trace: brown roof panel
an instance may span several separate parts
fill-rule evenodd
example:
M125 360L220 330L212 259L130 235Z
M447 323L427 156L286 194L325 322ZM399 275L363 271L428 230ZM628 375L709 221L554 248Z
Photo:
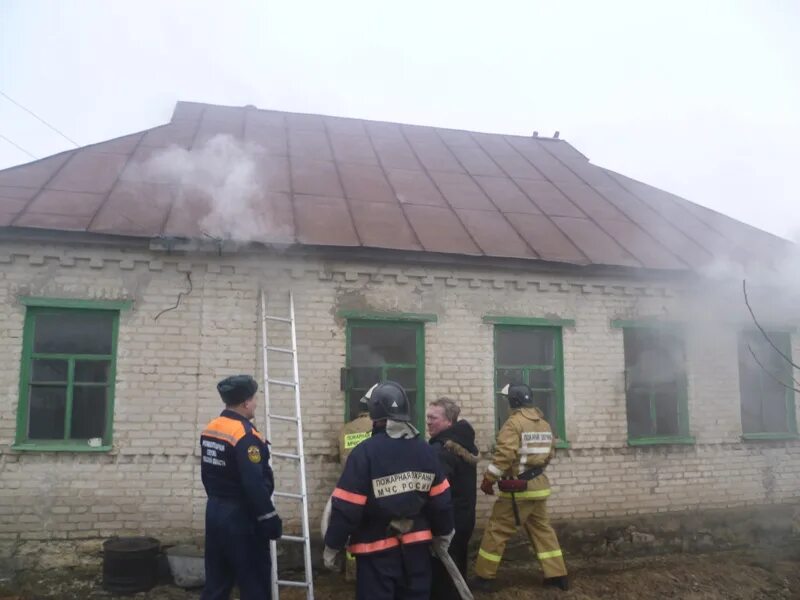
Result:
M465 209L457 209L456 212L468 231L486 256L525 258L537 258L537 256L523 240L512 226L504 215L495 211L489 211Z
M649 268L664 269L685 269L688 265L669 252L648 234L636 225L628 221L623 221L615 219L604 219L598 218L597 223L601 227L644 266Z
M396 169L386 169L387 176L396 193L397 199L404 204L447 206L447 203L425 172L419 171Z
M700 245L711 250L725 248L731 244L720 233L704 223L684 207L676 204L670 194L632 180L623 181L617 178L611 185L620 185L629 192L653 210L675 225L681 231Z
M218 226L218 221L212 214L214 208L212 200L207 194L195 189L183 189L177 196L164 226L163 235L170 237L182 237L196 239L207 239L207 236L221 237L224 232L212 229L211 225ZM247 216L252 219L252 215Z
M511 177L517 178L534 179L544 180L545 178L540 171L539 171L524 158L518 155L505 155L493 157L495 161L504 173Z
M570 183L562 182L557 185L561 192L583 211L587 215L592 218L599 219L611 219L630 222L629 220L623 213L591 187L584 183Z
M522 192L517 184L513 180L503 177L490 177L476 176L475 180L501 212L516 212L534 214L541 214L541 212L528 197Z
M248 120L245 124L244 140L248 143L252 144L261 151L268 154L282 156L288 156L288 138L286 130L281 127L255 122Z
M257 241L271 243L290 244L296 241L293 208L289 194L273 192L264 192L249 200L248 204L249 212L253 217L251 221L245 225L245 238L249 241ZM232 219L236 219L236 215L231 215ZM237 223L242 220L237 219Z
M337 134L341 136L356 136L367 137L367 130L364 121L358 119L338 117L324 117L325 126L330 134Z
M608 186L614 183L605 170L589 163L585 160L565 160L564 163L571 171L575 173L580 180L585 183L594 186ZM549 147L550 145L544 146Z
M90 223L91 216L82 215L56 215L40 213L24 212L13 224L17 227L26 227L48 229L54 229L70 231L85 231Z
M535 139L509 136L506 138L512 146L545 177L552 182L578 182L578 178L557 159L543 149Z
M618 188L596 188L603 196L618 208L631 220L636 223L664 246L686 263L696 267L706 265L711 259L711 255L706 249L699 245L661 216L624 189Z
M191 145L198 127L198 123L191 121L177 121L151 129L145 133L140 143L141 146L165 147L170 146L177 146L188 149Z
M161 235L163 226L175 198L175 192L170 186L139 182L120 182L112 191L104 205L100 209L89 227L91 231L102 233L120 233L124 235L155 237Z
M554 156L564 161L581 161L588 162L588 158L566 141L542 138L536 138L541 147Z
M336 165L331 161L327 161L298 158L292 158L290 165L292 186L295 193L302 194L344 198L344 193L340 186Z
M144 133L138 133L117 138L107 141L92 145L90 148L92 152L101 152L127 155L133 151L144 137Z
M476 176L480 175L487 176L503 176L503 172L497 165L474 141L472 146L464 145L451 146L450 149L467 172Z
M243 123L233 123L226 121L221 121L203 120L200 123L191 148L200 148L204 146L211 140L220 136L230 136L236 138L242 138L244 127Z
M17 217L19 215L19 211L11 211L0 202L0 227L7 227L11 226L13 222Z
M442 207L413 205L406 205L404 209L408 219L426 251L435 252L475 255L481 254L480 250L475 244L457 217L451 209Z
M41 188L68 160L74 156L78 151L70 151L50 157L19 166L0 171L0 186L22 187Z
M506 216L523 238L543 260L585 265L591 263L562 231L555 226L550 218L545 216L526 213L507 213Z
M441 192L453 208L488 210L495 210L494 206L486 195L470 176L462 173L429 171L429 174Z
M201 103L182 101L178 101L173 111L172 121L187 120L199 120L201 117L205 109L209 105Z
M202 124L213 123L230 130L241 132L247 111L237 107L210 105L205 107L201 117Z
M325 130L309 129L289 129L289 154L293 157L297 157L320 160L333 160L333 156Z
M40 188L34 187L0 186L0 198L26 201L32 198L40 192ZM0 205L2 205L1 201Z
M641 263L634 258L593 222L584 218L560 217L552 217L553 221L593 263L611 265L634 266L641 266Z
M587 216L573 204L551 183L547 181L537 180L528 180L515 178L514 180L525 193L536 205L543 213L552 216L563 216L581 218Z
M378 165L378 158L373 148L371 140L365 135L353 135L340 133L336 131L330 131L329 136L336 160L340 162L367 164L368 165Z
M294 195L296 214L297 239L300 243L314 245L349 246L359 246L360 242L354 228L346 201L341 198L329 198L314 196Z
M358 234L364 246L378 248L384 248L404 250L422 250L413 231L408 223L400 205L396 203L392 204L380 202L361 202L353 201L351 205L352 213Z
M304 130L324 130L326 117L319 115L299 113L285 113L287 127L291 130L299 131Z
M401 169L420 170L421 167L414 153L409 145L402 136L398 133L394 136L383 136L386 132L384 131L380 137L374 136L370 127L370 133L375 150L384 168L389 169Z
M463 169L453 155L432 128L412 127L404 126L402 130L417 157L424 167L429 170L456 172L462 173Z
M27 212L43 214L77 216L75 217L93 216L106 197L105 194L95 194L44 189L28 206Z
M69 191L96 193L109 193L121 172L128 158L124 155L99 153L88 150L80 150L69 160L47 184L47 188Z
M257 176L260 182L266 190L276 192L291 192L290 179L289 161L288 157L264 155L255 155L255 161Z
M339 163L339 169L346 196L351 199L360 201L398 204L398 200L387 180L384 172L380 167L353 163Z

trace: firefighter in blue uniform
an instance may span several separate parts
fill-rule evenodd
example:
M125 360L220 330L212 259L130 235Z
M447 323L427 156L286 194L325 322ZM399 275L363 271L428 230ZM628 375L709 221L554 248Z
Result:
M353 449L332 495L331 517L325 537L324 562L326 567L336 570L344 547L357 558L357 600L427 600L430 595L431 576L430 547L432 543L446 551L453 534L454 522L448 481L443 474L436 454L411 424L408 398L403 388L395 382L387 381L373 387L367 394L369 414L373 422L373 435Z
M281 538L282 523L271 500L274 484L273 475L269 463L268 443L249 421L255 416L257 382L246 374L226 378L217 384L217 389L226 406L220 416L211 421L201 435L201 468L202 480L207 494L205 552L206 583L200 600L229 600L234 583L238 586L241 600L267 600L271 599L269 540Z

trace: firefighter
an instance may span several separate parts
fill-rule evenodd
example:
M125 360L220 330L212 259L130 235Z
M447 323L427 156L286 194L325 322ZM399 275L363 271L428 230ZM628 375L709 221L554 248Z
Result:
M271 598L269 541L281 538L282 523L271 500L274 487L273 473L270 467L268 443L249 421L255 416L257 383L247 374L227 378L218 383L217 389L226 406L219 417L212 420L201 434L201 476L208 497L206 510L205 558L206 582L200 600L228 600L234 583L238 586L241 600L262 600Z
M372 428L372 421L369 416L366 397L362 397L360 401L360 406L361 410L356 418L344 424L339 435L339 454L340 464L344 467L347 459L354 448L360 443L371 436ZM345 557L345 581L355 581L356 577L355 557L350 552L346 552Z
M349 541L348 551L356 556L357 572L357 600L427 600L430 594L431 578L430 550L433 543L439 551L445 552L453 535L453 515L448 480L444 477L435 452L419 435L418 431L410 424L410 408L406 393L398 383L388 381L375 385L367 394L369 415L373 422L372 436L354 448L332 495L331 517L325 536L324 562L327 568L336 569L339 555Z
M557 537L547 518L546 502L551 492L548 478L543 472L554 455L554 442L552 430L539 409L533 406L532 391L526 384L505 385L500 394L507 396L512 413L497 434L496 447L492 461L483 477L480 488L485 494L494 495L494 482L498 483L499 497L496 501L482 539L475 568L477 577L473 585L477 589L490 592L507 542L522 523L541 565L544 575L544 584L568 590L567 572Z

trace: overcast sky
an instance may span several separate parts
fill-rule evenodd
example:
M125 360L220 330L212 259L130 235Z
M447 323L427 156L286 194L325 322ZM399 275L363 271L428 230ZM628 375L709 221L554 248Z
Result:
M178 99L442 126L492 132L551 135L557 130L595 163L670 191L777 234L800 236L800 4L797 0L649 1L469 1L429 0L421 2L262 0L257 2L0 0L0 89L82 145L165 123ZM0 95L0 133L39 158L70 148L71 144ZM0 169L29 161L29 157L0 137Z

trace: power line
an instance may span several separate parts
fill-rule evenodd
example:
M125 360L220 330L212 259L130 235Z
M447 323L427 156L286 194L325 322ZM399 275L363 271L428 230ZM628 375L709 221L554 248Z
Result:
M80 147L80 145L62 132L29 109L13 99L1 90L0 91L0 95L4 96L8 100L17 106L31 115L45 125L60 135L76 147Z
M39 159L37 157L4 135L0 133L0 138L4 140L21 151L29 156L34 159Z

